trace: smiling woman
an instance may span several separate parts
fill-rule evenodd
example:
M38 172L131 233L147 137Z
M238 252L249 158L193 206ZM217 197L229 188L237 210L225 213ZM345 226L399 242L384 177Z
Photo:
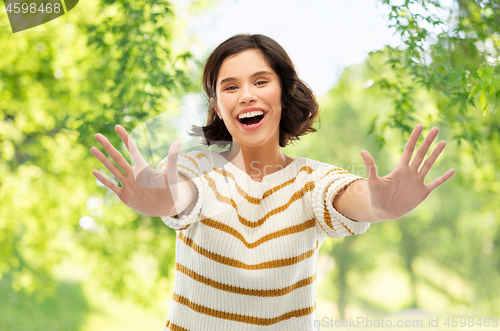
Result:
M207 113L207 125L201 128L194 125L192 136L202 136L208 145L214 144L225 146L233 141L233 137L221 118L217 115L220 111L219 98L226 98L225 94L235 91L240 93L249 91L241 90L242 79L246 79L248 85L255 84L255 88L267 87L280 88L279 97L281 104L280 108L284 110L279 122L280 131L279 136L279 146L284 147L289 143L299 139L299 137L316 131L312 126L318 118L319 106L311 89L299 78L292 62L285 50L277 42L270 38L262 35L235 35L224 42L215 49L207 59L203 74L203 87L210 104Z
M179 154L180 144L174 141L168 154L154 171L145 161L123 127L117 126L117 131L129 150L136 165L133 169L102 135L95 135L124 171L125 176L101 153L93 149L94 153L122 184L120 189L95 170L94 175L114 192L129 207L147 215L161 216L164 223L177 231L174 294L165 330L255 330L256 325L261 330L320 330L316 312L316 273L319 248L327 237L336 238L364 233L372 223L401 217L419 205L430 193L453 175L453 169L428 185L424 184L425 177L444 147L441 143L418 171L420 165L437 133L433 129L418 150L414 161L408 165L423 127L416 125L396 170L381 179L377 175L374 162L368 152L361 153L370 174L368 179L351 174L339 167L303 157L291 158L283 154L280 148L314 130L312 126L318 114L318 105L311 90L298 77L290 58L277 42L267 36L246 34L231 37L216 48L206 61L203 77L204 88L210 102L206 127L193 127L192 135L204 136L206 145L230 145L230 149L223 153L197 150ZM147 174L149 186L136 182L137 171Z
M370 225L348 219L334 210L331 202L336 191L354 181L362 179L336 167L301 157L293 159L283 154L280 149L305 134L316 131L311 127L318 115L318 105L311 90L299 78L289 57L280 45L270 38L260 35L236 35L223 43L211 54L206 63L203 78L205 90L210 101L207 125L201 128L194 126L192 135L204 136L206 145L230 145L230 150L222 153L206 152L193 152L179 155L177 166L180 173L191 180L198 193L187 210L174 217L162 217L164 223L178 231L176 279L173 301L165 330L252 330L258 325L264 330L287 330L299 320L304 331L316 321L315 285L317 253L324 238L363 233Z
M241 149L246 149L259 146L262 153L270 154L279 152L279 125L282 111L281 100L281 89L279 77L269 66L260 50L246 50L224 60L219 73L220 80L217 84L215 109L219 118L223 119L225 125L231 135L233 142L239 145ZM230 75L235 77L228 77Z

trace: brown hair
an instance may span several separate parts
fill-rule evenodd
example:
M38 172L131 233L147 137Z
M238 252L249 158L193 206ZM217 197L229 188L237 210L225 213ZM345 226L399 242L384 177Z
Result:
M312 127L318 116L319 108L313 92L308 85L299 78L292 62L285 50L272 38L259 34L237 34L224 41L211 53L206 62L203 73L203 87L209 102L207 117L207 125L202 127L193 125L190 135L205 137L206 142L202 142L209 146L213 144L224 146L232 142L232 137L221 118L219 119L215 109L216 102L216 85L220 68L225 58L250 49L257 49L261 51L267 63L278 75L282 91L281 98L282 109L279 127L279 147L284 147L295 140L299 140L299 136L318 131Z

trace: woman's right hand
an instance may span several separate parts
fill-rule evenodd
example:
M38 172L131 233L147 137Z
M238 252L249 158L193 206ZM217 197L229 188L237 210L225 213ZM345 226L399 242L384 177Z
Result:
M146 162L127 132L122 126L116 124L115 129L127 148L135 164L134 168L125 160L123 156L109 141L106 137L99 133L95 135L96 140L104 147L107 152L126 174L124 174L96 147L91 148L92 153L115 177L122 184L119 188L114 182L108 179L97 170L93 170L93 175L104 185L114 192L123 203L135 211L148 216L172 216L177 215L183 211L197 199L197 190L193 183L179 175L177 171L177 160L181 143L177 140L170 146L166 171L161 167L154 169Z

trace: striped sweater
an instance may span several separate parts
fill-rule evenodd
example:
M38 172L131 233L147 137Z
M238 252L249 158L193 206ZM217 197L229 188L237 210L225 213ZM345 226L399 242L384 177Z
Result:
M245 330L320 330L318 326L312 328L306 326L317 325L315 283L319 247L328 236L336 238L364 233L370 224L348 219L333 208L332 200L338 192L354 181L362 178L337 167L319 161L298 157L283 169L263 177L262 182L257 182L218 153L213 151L194 151L178 156L178 171L192 181L198 190L198 200L179 216L161 218L166 225L176 230L175 282L173 298L165 329L174 331L185 330L196 331ZM166 158L159 165L166 166Z

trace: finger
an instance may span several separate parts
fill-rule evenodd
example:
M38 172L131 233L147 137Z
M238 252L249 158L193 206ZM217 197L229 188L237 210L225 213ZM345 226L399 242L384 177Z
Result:
M120 188L112 181L108 179L102 174L98 171L97 170L93 170L92 172L95 177L104 185L112 191L119 197L120 195Z
M126 130L120 125L116 125L115 128L116 131L124 143L132 158L135 164L134 172L139 174L145 168L149 166L149 165L144 159L138 149L135 143Z
M416 146L418 140L421 134L423 128L423 124L417 124L413 130L407 143L406 144L401 158L399 164L407 167L411 159Z
M418 149L410 167L413 170L417 172L422 163L422 162L426 155L432 143L435 139L439 131L438 127L433 127L429 132L427 136L424 140L424 141Z
M177 165L180 148L181 143L178 141L174 141L171 145L169 149L168 159L166 173L168 179L168 183L167 183L169 187L174 185L177 184L178 174Z
M430 194L433 190L443 184L453 176L456 172L457 171L453 168L449 170L446 173L440 177L436 179L428 185L426 186L428 189Z
M179 194L178 185L180 180L177 168L178 157L180 149L181 141L174 141L169 148L169 152L166 172L167 179L166 183L171 193L175 208L176 212L180 210L176 205L179 200Z
M428 173L434 164L439 155L440 155L446 146L446 142L444 141L440 141L432 153L424 162L422 167L418 173L424 177L428 174Z
M378 177L377 171L374 160L373 159L369 152L365 151L367 150L362 150L361 153L360 153L366 165L368 172L368 178L371 180L377 179Z
M129 150L128 141L128 139L124 139L124 138L128 138L128 133L124 127L118 124L118 125L115 126L115 130L120 137L124 143L127 149L128 150Z
M111 173L121 182L123 182L124 178L123 174L114 163L112 163L97 147L93 147L91 148L91 152Z
M115 148L105 136L99 133L95 135L96 140L103 146L108 153L118 165L119 166L124 170L125 174L130 173L132 169L131 167L120 152Z

